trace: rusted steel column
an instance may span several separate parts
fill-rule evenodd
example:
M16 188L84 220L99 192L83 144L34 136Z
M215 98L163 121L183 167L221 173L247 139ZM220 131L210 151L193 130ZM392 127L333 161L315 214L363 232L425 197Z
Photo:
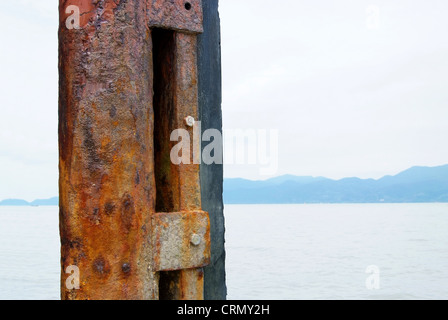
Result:
M185 121L187 117L198 120L197 33L202 32L202 2L198 0L187 2L180 0L132 0L120 1L60 0L59 57L60 82L59 117L60 179L60 218L62 282L61 295L63 299L185 299L198 300L204 298L204 267L210 263L210 227L209 214L201 210L200 163L197 157L200 152L200 130ZM189 129L192 152L190 162L179 165L171 161L170 154L175 142L170 141L171 132L178 129ZM65 271L72 266L79 268L80 288L67 288ZM79 14L72 25L66 24L70 14Z
M116 1L60 0L59 57L60 83L59 104L60 204L61 263L62 267L61 299L158 299L158 275L151 270L152 252L148 241L151 217L155 211L155 191L153 149L153 102L152 48L150 31L147 24L147 1L138 0ZM66 268L72 265L78 267L80 272L80 290L68 290L65 285ZM70 5L78 6L80 13L79 28L67 29L66 20L72 12L65 13Z

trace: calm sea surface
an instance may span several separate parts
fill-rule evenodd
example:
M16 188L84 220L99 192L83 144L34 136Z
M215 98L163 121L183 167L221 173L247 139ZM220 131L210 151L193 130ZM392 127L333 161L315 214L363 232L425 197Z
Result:
M301 299L448 299L448 204L358 204L346 205L226 205L227 286L229 299L272 299L276 300ZM58 207L0 207L0 299L59 299L59 254ZM379 289L369 290L365 282L373 276L379 285ZM379 274L365 273L368 266L374 266Z

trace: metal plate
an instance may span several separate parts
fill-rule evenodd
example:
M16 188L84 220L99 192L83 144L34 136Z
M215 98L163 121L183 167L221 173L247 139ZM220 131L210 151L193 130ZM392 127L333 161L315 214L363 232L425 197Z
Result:
M152 246L155 251L155 255L153 267L153 271L171 271L198 268L206 266L210 263L210 225L208 213L201 211L194 211L190 212L166 213L157 213L152 219Z
M203 33L203 23L202 0L148 0L148 21L149 27L154 27L174 30L195 33Z

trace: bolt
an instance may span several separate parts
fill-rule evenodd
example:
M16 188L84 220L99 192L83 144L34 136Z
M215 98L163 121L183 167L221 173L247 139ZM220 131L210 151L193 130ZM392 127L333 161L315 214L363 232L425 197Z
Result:
M126 274L130 272L131 271L131 267L130 264L126 263L125 262L122 266L122 271Z
M195 246L199 246L199 245L201 242L201 237L197 234L193 234L191 237L191 244Z
M186 125L190 127L193 127L195 123L195 119L191 116L189 116L185 118Z

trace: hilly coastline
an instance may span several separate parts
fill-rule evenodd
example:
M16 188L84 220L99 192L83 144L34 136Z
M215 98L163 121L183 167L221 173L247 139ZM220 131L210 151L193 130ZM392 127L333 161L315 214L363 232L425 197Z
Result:
M323 203L414 203L437 202L448 202L448 165L434 167L413 167L394 176L386 176L378 180L370 179L348 178L334 180L323 177L314 177L286 175L262 181L254 181L237 178L237 179L224 179L224 204L282 204ZM57 206L59 202L58 196L50 199L40 199L30 202L19 199L9 199L0 201L0 206Z
M59 197L52 197L54 198L46 199L38 199L31 202L26 201L21 199L8 199L1 201L0 202L0 206L58 206L59 204Z
M448 202L448 165L436 167L413 167L394 176L386 176L378 180L370 179L348 178L337 180L328 179L323 177L301 177L288 175L263 181L252 181L240 179L226 179L224 183L224 201L228 204L290 204L313 203L403 203L436 202Z

